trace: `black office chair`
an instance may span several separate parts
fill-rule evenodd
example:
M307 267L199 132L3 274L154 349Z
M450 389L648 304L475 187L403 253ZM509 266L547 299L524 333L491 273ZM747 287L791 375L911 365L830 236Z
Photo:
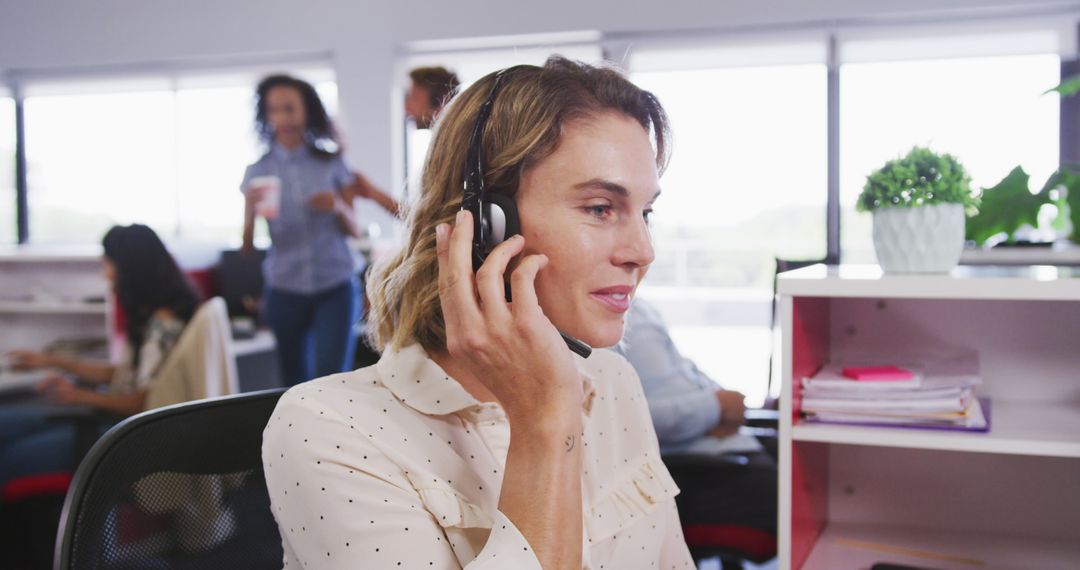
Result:
M281 568L282 558L281 539L271 512L261 461L262 432L283 390L278 389L176 405L136 415L118 424L97 442L76 472L64 506L54 561L55 570L114 570L134 568L204 569Z
M760 457L735 453L720 455L675 453L663 454L662 459L682 493L676 499L682 521L684 537L696 565L707 559L719 559L723 570L737 570L744 567L744 562L763 563L776 557L776 533L767 529L774 528L778 497L774 490L778 441L778 411L751 409L746 411L745 431L754 434L773 464ZM708 497L719 487L726 487L733 492L756 498L752 511L724 514L731 521L720 525L710 513L714 506Z
M66 495L74 476L75 469L103 433L122 418L84 407L57 407L46 418L51 424L72 426L74 434L71 468L16 477L0 486L0 568L16 570L48 568L52 564L58 527ZM31 393L8 394L0 402L0 407L9 406L15 409L24 404L33 405L41 403L41 397Z

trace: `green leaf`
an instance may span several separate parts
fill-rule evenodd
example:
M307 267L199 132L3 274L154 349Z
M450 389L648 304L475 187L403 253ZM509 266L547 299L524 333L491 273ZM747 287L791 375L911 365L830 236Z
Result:
M1071 210L1067 199L1068 193L1062 193L1051 203L1058 209L1058 214L1050 223L1051 228L1055 233L1055 235L1062 236L1067 234L1067 232L1071 232L1071 228L1068 214Z
M1041 206L1049 201L1048 191L1032 195L1028 188L1029 176L1019 165L1011 171L1003 180L993 187L984 189L978 214L968 218L966 226L967 238L981 244L994 235L1003 232L1008 233L1010 241L1014 232L1025 223L1035 227L1038 223L1038 213Z
M1075 165L1067 165L1050 176L1040 193L1047 196L1047 201L1057 207L1059 213L1052 224L1053 229L1060 234L1066 232L1066 226L1071 222L1073 230L1071 238L1080 244L1080 234L1077 230L1077 222L1080 217L1076 209L1080 204L1080 175L1074 169ZM1051 199L1051 191L1060 187L1064 192L1057 193L1056 199Z
M1046 94L1053 92L1058 92L1063 97L1070 97L1080 92L1080 75L1076 75L1062 81L1059 85L1044 92Z
M1067 173L1072 177L1068 181L1063 183L1067 189L1066 201L1068 203L1073 230L1071 238L1074 243L1080 244L1080 176L1071 173Z

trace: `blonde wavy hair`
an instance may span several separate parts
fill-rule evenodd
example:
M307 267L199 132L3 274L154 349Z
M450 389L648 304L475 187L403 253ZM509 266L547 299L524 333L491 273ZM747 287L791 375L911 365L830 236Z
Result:
M595 66L554 56L542 66L522 65L507 69L482 136L485 192L515 196L524 172L554 152L567 123L613 112L636 120L653 138L658 170L666 168L670 144L668 118L655 96L635 86L616 69ZM445 325L439 298L435 229L438 224L452 222L461 205L468 146L479 109L488 97L496 74L492 72L456 97L440 116L425 163L419 197L406 216L407 242L393 258L374 268L367 282L371 308L368 318L370 343L379 350L396 349L418 341L429 354L446 350Z

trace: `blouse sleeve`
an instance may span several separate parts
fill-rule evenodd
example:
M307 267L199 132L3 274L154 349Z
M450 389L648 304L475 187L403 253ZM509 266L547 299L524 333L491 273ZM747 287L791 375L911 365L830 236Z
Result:
M175 319L164 320L157 318L152 318L149 323L146 337L139 352L139 362L138 369L135 373L134 384L135 389L140 390L147 389L157 371L177 342L183 329L183 322Z
M252 178L256 177L256 167L254 164L246 167L241 183L239 188L242 193L246 192L248 186Z
M401 468L388 459L351 420L294 390L284 394L264 432L263 460L272 509L283 538L286 562L293 558L302 568L351 569L361 565L374 568L462 568L447 537ZM541 570L540 564L524 537L502 513L497 513L487 543L474 560L465 562L465 570L491 570L513 568Z
M675 501L671 499L668 504L661 507L667 509L664 519L665 532L661 546L659 568L688 569L696 569L696 565L693 560L683 534L680 519Z
M354 183L356 177L345 162L343 157L339 155L333 159L334 161L332 175L335 189L339 190Z

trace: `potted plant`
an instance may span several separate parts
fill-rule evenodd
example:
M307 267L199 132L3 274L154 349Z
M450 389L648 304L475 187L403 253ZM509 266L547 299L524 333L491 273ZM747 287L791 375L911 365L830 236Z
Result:
M950 154L940 155L926 148L915 147L904 157L890 161L869 175L857 204L857 210L874 213L873 236L878 260L884 271L896 273L945 273L957 265L964 245L966 212L978 206L972 191L970 178L962 165Z

